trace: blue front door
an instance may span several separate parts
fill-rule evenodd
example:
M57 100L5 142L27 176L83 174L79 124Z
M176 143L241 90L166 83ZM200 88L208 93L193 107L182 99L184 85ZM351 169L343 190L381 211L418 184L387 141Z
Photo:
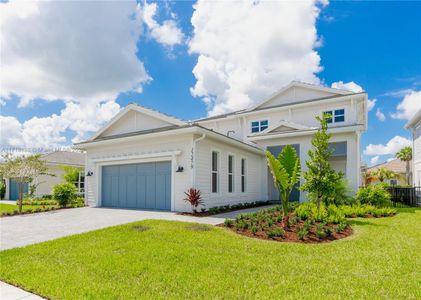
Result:
M18 200L19 198L19 186L17 182L15 180L11 179L10 178L9 185L9 200ZM28 194L28 183L24 183L23 190L24 195L27 194Z
M102 206L107 207L142 209L171 210L171 162L167 161L165 162L157 162L108 166L102 167L102 185L101 190Z

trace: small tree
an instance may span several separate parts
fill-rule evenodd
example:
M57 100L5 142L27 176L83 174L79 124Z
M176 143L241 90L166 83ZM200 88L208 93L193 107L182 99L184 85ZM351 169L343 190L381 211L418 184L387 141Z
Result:
M79 179L79 175L82 168L77 168L77 167L62 165L64 166L61 166L64 171L65 174L63 176L66 182L74 184L75 181L76 183Z
M406 180L408 185L410 185L410 162L412 159L412 148L409 146L402 148L401 150L396 153L396 157L400 159L402 161L406 162Z
M22 213L22 205L24 186L25 183L29 183L36 177L40 175L47 175L47 167L44 161L40 160L41 154L37 154L35 155L25 156L21 156L13 158L9 155L4 156L5 162L1 167L0 172L3 177L9 178L13 178L17 182L19 194L19 212Z
M300 161L297 154L295 150L291 145L287 145L282 151L279 155L277 159L268 151L266 152L267 162L273 178L275 186L278 190L283 209L283 213L286 218L288 212L288 208L289 198L293 188L299 182L300 178Z
M328 114L323 114L322 118L317 115L316 120L320 122L321 128L313 135L312 144L313 148L308 151L308 153L310 160L306 161L306 165L309 170L303 174L305 181L301 188L302 191L307 191L313 195L316 201L319 210L321 201L327 203L329 198L335 195L336 186L340 185L344 175L342 172L337 172L330 167L329 159L334 151L334 149L329 149L329 141L332 135L327 133L328 125L328 120L332 117Z

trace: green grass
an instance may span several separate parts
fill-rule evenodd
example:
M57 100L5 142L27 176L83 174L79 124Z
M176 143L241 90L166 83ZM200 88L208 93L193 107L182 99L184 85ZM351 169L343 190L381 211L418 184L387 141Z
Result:
M8 204L0 204L0 214L4 212L12 212L19 209L18 205ZM44 207L42 205L23 205L22 209L24 210L22 211L26 211L29 209L35 210L35 209ZM45 207L51 207L54 205L47 205Z
M151 220L114 227L21 248L0 252L0 279L53 299L150 299L165 298L252 299L256 298L275 299L289 298L326 299L350 298L381 299L421 299L421 210L409 209L400 209L400 213L394 217L378 219L357 219L352 221L355 234L348 238L327 244L301 244L283 243L246 238L223 228L196 226L187 223Z

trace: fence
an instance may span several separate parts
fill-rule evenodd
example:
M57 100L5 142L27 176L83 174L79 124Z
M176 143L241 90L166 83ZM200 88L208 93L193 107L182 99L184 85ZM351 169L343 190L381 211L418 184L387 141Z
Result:
M395 204L397 203L404 204L410 206L421 206L421 187L396 187L390 186L392 187L388 187L388 191L389 191L391 195L391 199Z

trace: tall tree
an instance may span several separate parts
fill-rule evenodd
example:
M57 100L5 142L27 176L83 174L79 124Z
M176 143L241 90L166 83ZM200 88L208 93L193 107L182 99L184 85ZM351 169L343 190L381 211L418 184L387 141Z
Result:
M0 172L2 176L8 178L12 178L16 181L18 185L19 197L19 212L22 213L22 204L23 198L24 184L29 183L36 177L40 175L47 175L47 167L45 161L40 159L41 155L37 154L35 155L25 156L21 156L14 158L8 154L4 158L5 162L0 168Z
M412 149L410 146L406 146L396 153L396 157L402 161L406 162L406 180L408 185L410 185L410 162L412 159Z
M300 162L299 158L295 150L291 145L287 145L281 152L277 159L268 151L266 152L267 162L273 178L275 186L278 189L283 209L283 213L286 218L288 211L288 204L290 195L295 185L299 182L300 178L300 170L301 172Z
M309 192L316 200L318 209L320 209L320 204L322 201L327 203L329 198L334 196L336 188L342 182L344 175L342 172L337 172L330 167L329 159L335 150L329 148L329 141L331 137L331 134L327 133L328 127L328 121L332 116L329 114L323 114L322 117L318 116L315 119L320 123L320 127L313 137L311 142L313 147L307 152L310 159L306 161L306 165L309 170L303 174L305 181L300 190Z

